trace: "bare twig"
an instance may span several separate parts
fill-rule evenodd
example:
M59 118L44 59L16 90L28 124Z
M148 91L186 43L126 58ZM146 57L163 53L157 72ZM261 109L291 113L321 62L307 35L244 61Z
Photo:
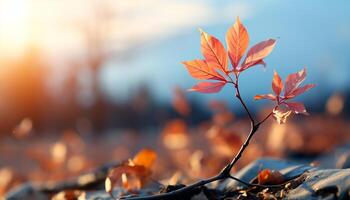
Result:
M212 182L220 180L226 179L227 177L220 173L219 175L213 177L208 179L204 179L192 184L174 191L167 193L159 194L150 196L142 197L136 197L126 198L129 200L151 200L168 199L172 199L177 196L190 192L196 188L200 187Z
M232 83L234 85L236 92L236 96L239 101L243 107L249 118L250 119L251 127L250 131L245 141L238 152L229 164L225 166L225 168L217 175L211 178L201 180L192 184L171 192L143 197L137 197L125 198L131 200L149 200L170 199L174 199L174 197L178 197L184 194L192 191L195 189L205 185L212 182L222 180L229 178L240 182L244 184L250 186L269 187L271 186L266 186L255 184L248 183L235 177L231 176L230 172L233 167L236 163L241 157L243 153L249 144L250 141L259 128L261 124L265 122L273 113L273 112L270 113L258 123L256 123L251 113L245 103L240 93L239 87L239 83L238 81L239 75L235 73L235 82L229 74L227 74L230 80L228 83Z
M242 180L238 178L233 176L229 176L229 178L241 183L247 186L253 187L268 188L279 188L284 187L287 183L291 182L289 181L287 182L282 184L270 185L265 185L250 183Z
M236 96L239 100L246 112L251 122L252 128L255 124L255 122L253 117L245 103L242 98L240 92L239 87L239 83L238 81L239 75L235 74L235 84L234 84L236 91Z

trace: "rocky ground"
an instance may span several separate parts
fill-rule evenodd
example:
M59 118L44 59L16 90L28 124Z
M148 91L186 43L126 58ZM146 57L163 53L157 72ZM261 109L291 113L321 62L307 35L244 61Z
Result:
M282 160L278 159L264 158L254 161L237 172L232 175L247 182L253 183L257 183L262 170L267 169L279 172L282 176L282 181L278 180L278 185L275 176L270 180L271 187L264 187L252 185L248 186L244 184L231 179L219 182L215 182L185 195L178 197L178 199L270 199L312 199L325 199L329 200L334 199L350 199L350 159L349 155L350 145L344 145L325 155L318 157L312 165L302 164L299 162ZM9 192L6 197L8 199L53 199L57 200L64 199L90 199L113 199L105 190L105 180L108 170L120 164L111 164L111 165L100 168L93 172L82 175L70 181L65 181L53 184L45 184L37 185L33 183L29 183L18 186ZM179 184L175 185L165 185L154 181L138 191L126 191L125 189L116 187L112 192L114 197L123 197L145 196L174 190L184 186Z

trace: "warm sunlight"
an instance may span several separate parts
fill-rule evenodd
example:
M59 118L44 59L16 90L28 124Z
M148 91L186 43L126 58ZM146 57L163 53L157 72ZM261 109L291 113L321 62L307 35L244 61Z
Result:
M350 199L350 72L350 0L324 1L316 4L312 1L229 0L0 0L0 199L71 200L114 200L118 199L133 200L157 199L168 200L188 200L235 199L246 200L285 199Z
M3 56L12 56L19 53L18 51L23 51L24 47L27 45L30 39L30 8L27 0L0 0L0 51Z

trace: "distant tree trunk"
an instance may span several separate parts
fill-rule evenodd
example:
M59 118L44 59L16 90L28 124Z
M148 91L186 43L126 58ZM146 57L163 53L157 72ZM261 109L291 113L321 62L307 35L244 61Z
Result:
M90 109L89 114L93 125L94 131L98 132L106 128L106 119L107 103L104 96L101 86L100 74L100 70L104 60L102 59L96 59L91 62L91 66L93 71L92 90L94 97L94 102Z

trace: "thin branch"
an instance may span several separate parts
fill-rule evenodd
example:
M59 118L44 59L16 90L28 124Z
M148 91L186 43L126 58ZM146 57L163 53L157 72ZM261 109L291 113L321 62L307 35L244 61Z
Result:
M266 118L264 118L259 122L256 124L259 125L265 122L268 118L272 116L273 112L273 110L277 109L280 104L281 103L277 104L271 112L266 116L264 117Z
M255 133L258 129L260 125L256 124L258 125L255 125L251 126L251 129L249 134L245 141L236 155L232 160L228 166L228 169L227 170L231 171L232 168L240 158L247 147L248 146L251 139Z
M240 179L230 175L229 178L241 183L247 186L252 186L255 185L248 182L244 181Z
M289 181L287 182L282 184L270 185L264 185L251 183L247 182L235 177L230 175L229 178L241 183L247 186L254 187L269 188L279 188L284 187L287 183L291 182Z
M253 117L245 103L242 98L240 93L239 86L238 77L239 77L236 73L235 75L236 79L235 80L235 84L234 84L236 91L236 96L239 100L246 112L251 122L251 125L254 126L255 124L254 118Z
M272 114L272 112L266 116L263 120L256 124L255 121L244 101L241 96L239 89L238 76L239 75L235 74L235 81L233 81L232 77L228 75L229 79L228 83L232 83L236 90L236 96L239 100L247 114L250 120L251 124L251 128L250 132L245 141L236 155L228 165L217 175L213 177L208 179L204 179L192 184L171 192L149 196L143 197L137 197L125 198L131 200L153 200L168 199L172 199L179 196L189 192L197 188L205 185L212 182L225 179L230 178L250 186L258 186L262 187L261 185L255 184L251 184L241 180L235 177L231 176L230 172L232 168L241 157L243 153L249 144L250 140L259 128L261 124L265 122Z
M126 198L124 199L133 200L153 200L168 199L172 199L177 196L179 196L182 194L187 193L193 190L198 187L203 186L209 183L220 180L226 179L227 177L220 173L219 175L213 177L208 179L204 179L192 184L187 186L171 192L154 195L150 196L142 197L136 197Z
M259 125L265 122L273 113L273 111L271 112L263 119L259 122L256 124L260 124Z

